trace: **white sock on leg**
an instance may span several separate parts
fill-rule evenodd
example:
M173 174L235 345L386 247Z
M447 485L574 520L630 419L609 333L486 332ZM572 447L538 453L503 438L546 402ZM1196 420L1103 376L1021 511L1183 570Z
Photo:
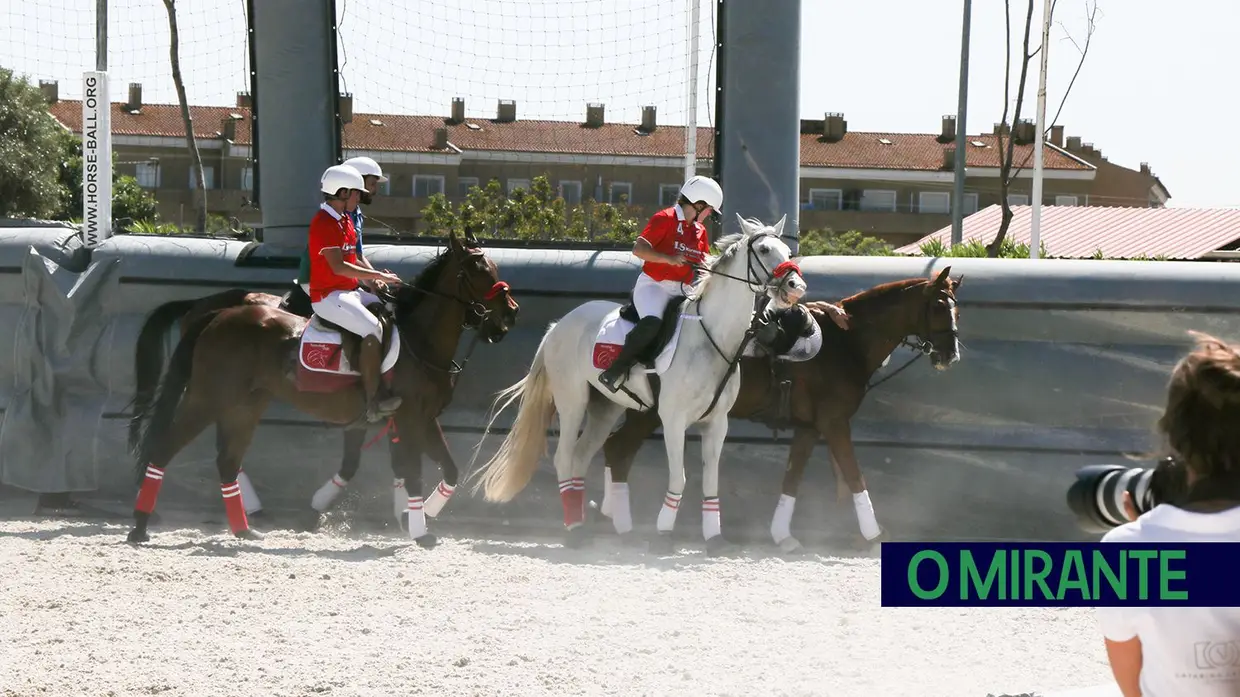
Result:
M348 485L347 481L341 478L339 474L336 474L317 490L313 496L311 503L313 509L321 513L326 512L340 494Z
M424 510L426 515L433 518L438 515L454 493L455 487L447 485L442 479L440 483L436 488L434 492L426 500L424 504Z
M791 537L790 524L795 506L795 498L782 493L775 510L770 529L773 541L778 544Z
M407 498L408 531L410 539L416 539L427 534L427 526L422 497L418 496Z
M629 485L626 481L621 483L610 483L609 490L611 494L610 499L612 503L610 515L615 529L618 534L623 534L632 531L632 525L629 495Z
M665 499L658 515L657 524L657 528L658 532L666 532L670 533L673 530L682 494L674 494L669 491L665 495Z
M721 534L720 502L718 496L714 497L704 497L702 504L702 524L703 536L705 540L709 540Z
M237 482L239 484L244 508L248 514L253 514L262 509L261 501L247 474L243 471L238 471Z
M853 495L853 501L862 535L869 541L875 538L882 532L876 520L874 511L867 489L859 493Z
M395 518L399 521L404 517L408 506L408 495L405 489L405 483L404 479L395 479L393 486L393 509Z
M612 497L612 482L611 468L605 465L604 470L604 477L603 498L599 508L600 513L607 517L612 517L612 508L613 504Z

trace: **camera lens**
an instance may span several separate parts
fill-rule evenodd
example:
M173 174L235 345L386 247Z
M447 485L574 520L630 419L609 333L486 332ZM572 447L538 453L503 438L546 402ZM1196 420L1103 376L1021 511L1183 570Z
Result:
M1076 514L1078 526L1084 531L1094 533L1104 533L1129 521L1123 507L1123 492L1128 491L1139 514L1151 509L1150 483L1154 470L1116 465L1090 465L1076 472L1077 480L1069 489L1067 496L1068 507Z

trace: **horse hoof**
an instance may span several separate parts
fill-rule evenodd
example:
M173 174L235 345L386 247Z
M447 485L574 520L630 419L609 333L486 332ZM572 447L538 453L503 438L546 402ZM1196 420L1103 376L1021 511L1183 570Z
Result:
M301 523L300 528L303 532L316 532L319 530L323 520L323 514L317 510L311 509L305 516Z
M564 546L567 548L578 549L586 546L590 539L584 525L579 525L565 531Z
M790 536L779 542L777 544L782 552L790 554L803 552L804 550L802 544L795 538Z
M729 555L735 550L735 546L729 542L721 535L717 535L706 540L706 554L711 557Z
M866 540L863 535L858 535L855 539L854 547L860 551L875 555L879 554L881 550L881 542L891 541L891 535L884 529L880 528L880 534L872 539Z
M670 555L675 553L676 549L670 533L666 533L660 532L650 541L649 548L650 553L658 555Z
M431 549L437 546L438 542L438 538L433 534L428 533L414 539L415 544L421 548L426 549Z
M148 533L144 530L133 529L128 534L127 541L131 543L142 543L149 542L150 538Z
M236 538L254 541L262 540L265 536L260 533L248 528L234 533Z

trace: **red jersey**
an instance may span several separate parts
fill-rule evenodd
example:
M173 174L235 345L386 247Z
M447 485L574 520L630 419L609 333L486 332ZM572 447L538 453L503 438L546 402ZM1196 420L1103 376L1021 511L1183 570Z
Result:
M710 250L710 244L706 229L700 222L690 222L679 215L677 205L658 212L652 216L640 237L646 240L656 251L673 256L686 256L695 263L701 263ZM694 269L687 265L675 265L648 261L643 264L642 270L645 274L658 281L670 280L691 283L694 277Z
M311 221L308 239L308 246L310 259L309 296L312 303L319 302L333 291L340 290L347 291L355 289L360 285L359 280L335 274L322 253L323 249L338 248L342 250L343 261L358 264L356 252L357 236L350 216L344 215L336 217L332 211L324 205Z

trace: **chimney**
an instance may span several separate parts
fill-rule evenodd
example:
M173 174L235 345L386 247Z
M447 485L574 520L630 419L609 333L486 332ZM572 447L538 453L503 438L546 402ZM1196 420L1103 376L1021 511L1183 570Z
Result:
M45 100L50 104L54 104L58 102L58 81L54 80L39 80L39 86Z
M1021 119L1016 125L1014 131L1014 138L1018 143L1025 144L1034 143L1036 132L1036 127L1033 121L1028 119Z
M456 97L452 99L450 123L457 124L463 123L465 119L465 103L464 98Z
M642 113L641 130L646 133L651 133L655 131L657 126L657 106L650 105L642 107Z
M435 128L434 139L434 143L433 147L438 150L444 150L448 149L448 129L445 127Z
M338 95L338 112L342 123L351 123L353 119L353 98L350 92Z
M1081 138L1078 136L1072 136L1066 138L1066 149L1070 151L1081 151Z
M126 107L129 111L137 111L141 109L142 105L142 88L141 83L129 83L128 100Z
M956 146L951 148L945 148L943 151L943 157L942 168L946 170L954 170L957 150Z
M236 107L241 108L250 109L252 106L252 100L251 95L247 92L238 92L236 95Z
M603 126L605 121L605 105L602 103L588 103L587 108L585 125L588 127L597 128Z
M1140 165L1140 173L1148 176L1152 176L1152 171L1149 164L1146 162L1141 162Z
M957 121L955 115L943 115L941 122L941 131L939 141L944 143L954 141L956 133Z
M1083 143L1081 146L1081 151L1087 154L1095 154L1095 149L1092 143Z
M1006 122L999 122L994 124L993 134L997 135L1007 135L1010 130Z
M515 100L498 100L496 122L514 122L516 119L516 104Z
M1063 147L1064 127L1061 125L1053 125L1050 130L1049 142L1054 145L1059 147Z
M228 141L236 141L236 128L237 122L243 118L240 114L231 113L222 119L221 132L221 138Z
M846 133L847 123L844 118L842 113L830 112L826 112L824 120L824 140L831 142L837 142L843 138Z

